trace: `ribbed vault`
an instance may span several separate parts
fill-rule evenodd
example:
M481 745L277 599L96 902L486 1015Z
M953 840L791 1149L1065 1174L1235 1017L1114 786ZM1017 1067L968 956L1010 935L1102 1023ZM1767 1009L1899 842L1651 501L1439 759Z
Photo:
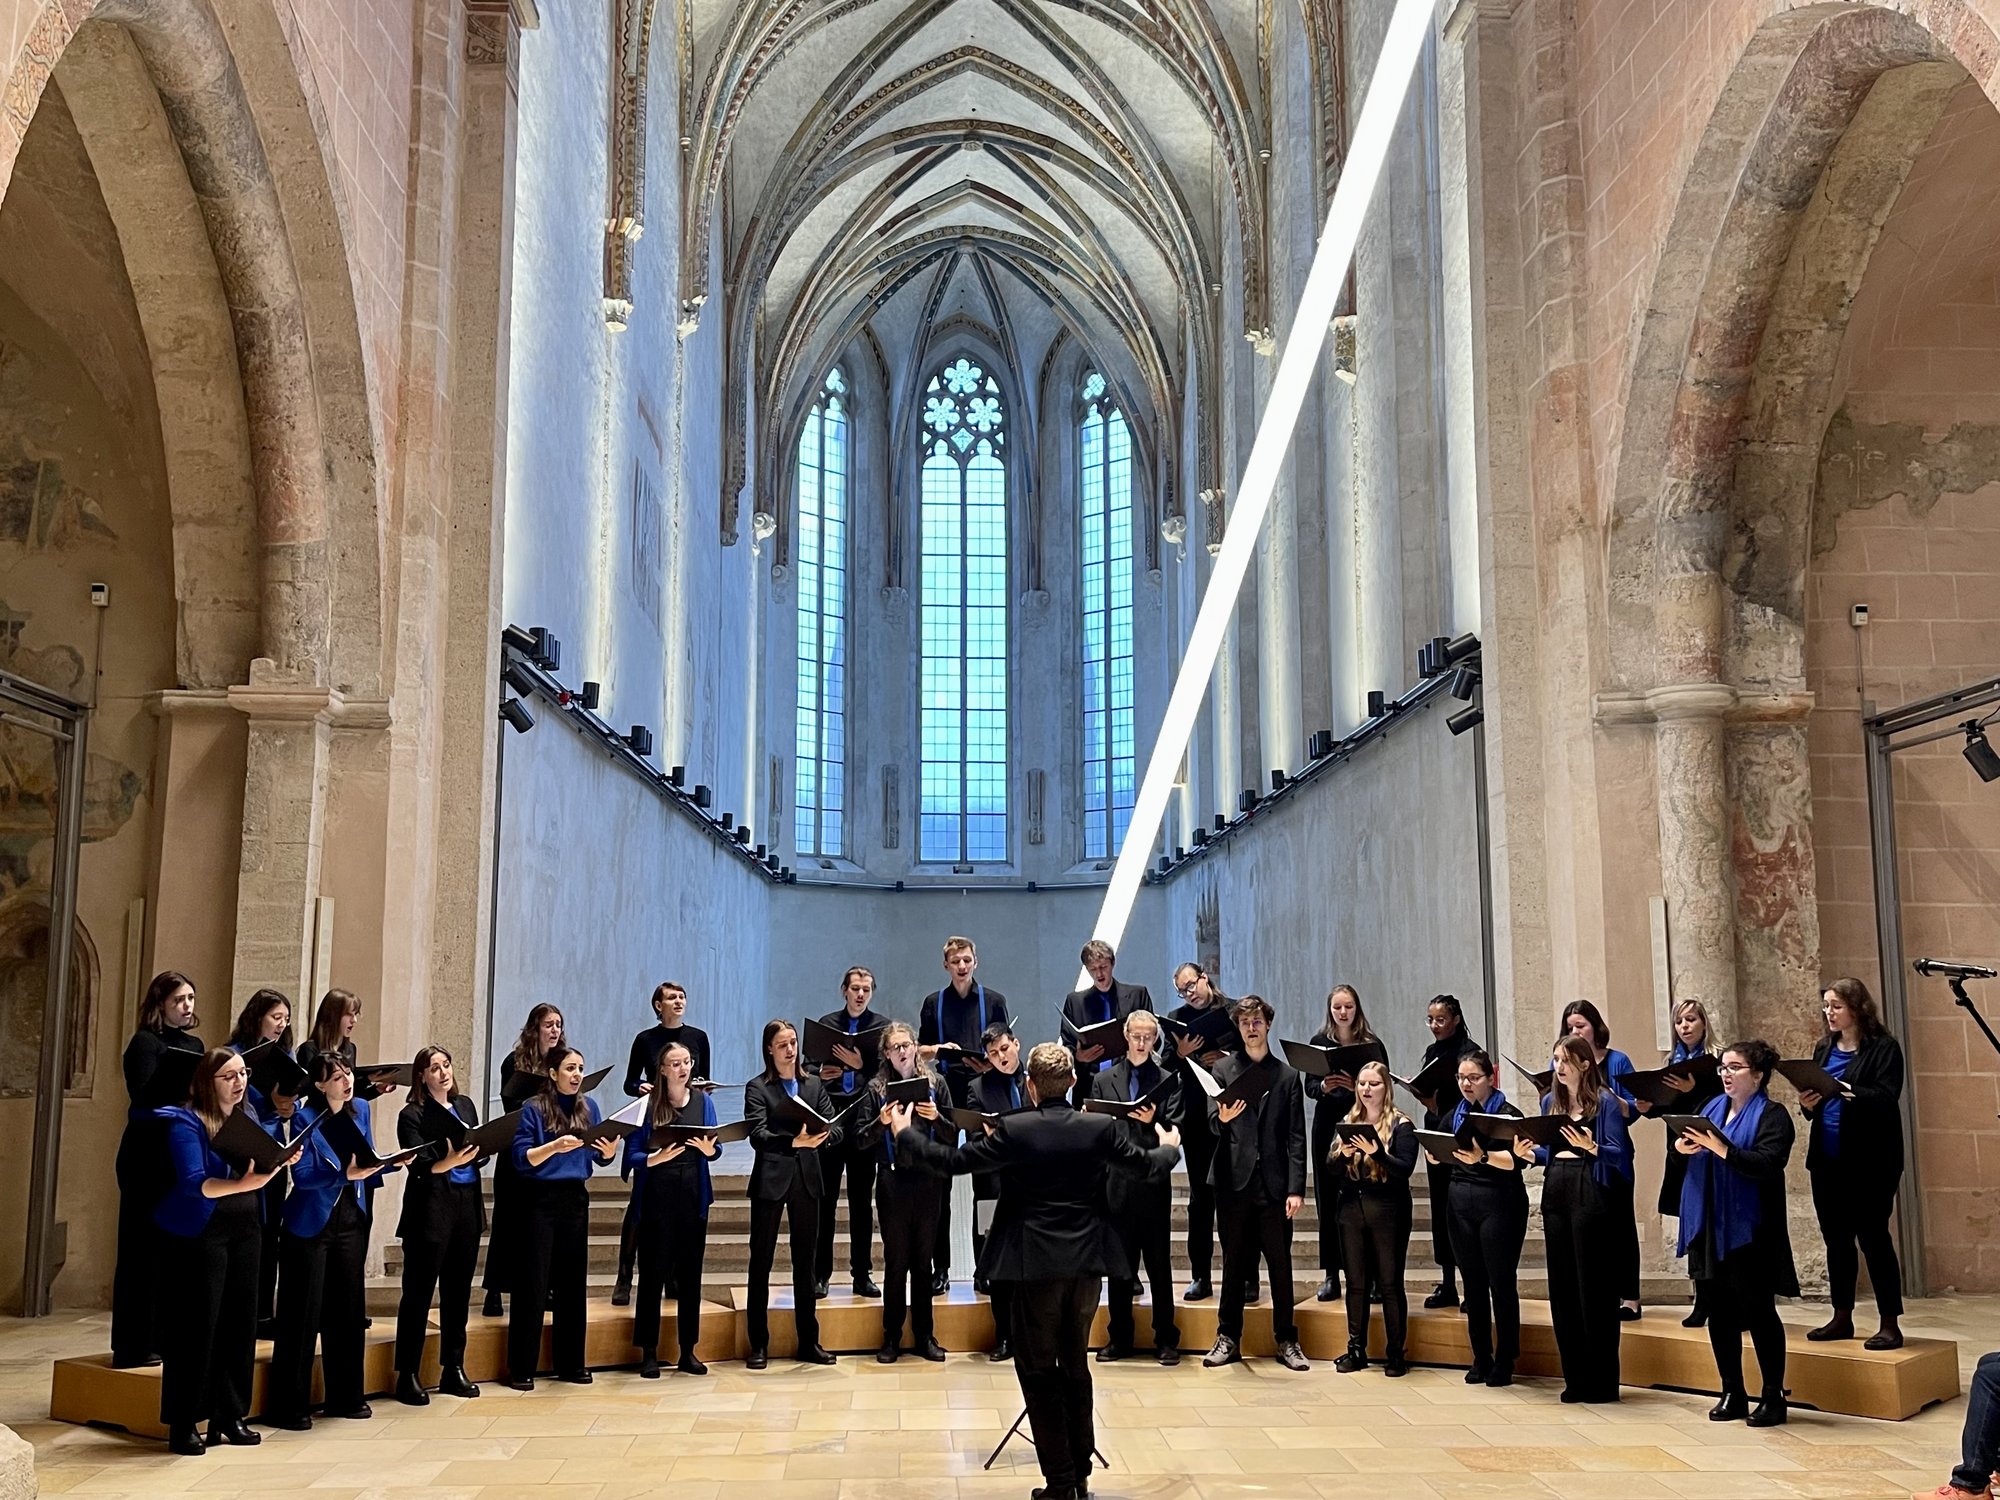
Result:
M1038 375L1058 347L1079 348L1109 378L1128 416L1155 509L1179 512L1189 491L1219 489L1219 400L1204 399L1222 372L1225 265L1244 331L1260 339L1270 322L1265 233L1271 4L1299 7L1317 96L1330 105L1315 125L1315 158L1329 182L1340 151L1338 4L1325 0L684 0L680 46L683 90L682 329L718 319L725 367L724 535L733 540L743 501L778 523L777 561L788 555L788 446L827 366L863 346L884 368L891 434L910 430L922 370L952 323L984 329L1023 394L1022 433L1033 433Z

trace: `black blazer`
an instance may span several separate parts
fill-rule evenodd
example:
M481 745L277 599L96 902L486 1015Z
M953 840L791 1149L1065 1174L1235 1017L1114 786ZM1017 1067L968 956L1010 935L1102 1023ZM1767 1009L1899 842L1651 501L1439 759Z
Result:
M1004 1114L1030 1106L1025 1065L1012 1074L1002 1074L994 1070L978 1075L972 1084L970 1106L983 1113ZM1010 1085L1018 1080L1020 1096L1017 1105Z
M1130 1267L1107 1212L1106 1171L1142 1172L1165 1178L1180 1154L1172 1148L1141 1149L1117 1120L1078 1111L1064 1098L1043 1103L1035 1112L1011 1117L983 1139L955 1149L939 1144L911 1129L898 1134L896 1146L942 1174L999 1173L1001 1193L978 1265L979 1274L993 1281L1020 1282L1130 1275Z
M795 1184L812 1197L822 1196L824 1185L819 1153L838 1145L845 1131L837 1124L822 1147L801 1156L792 1145L800 1127L784 1112L787 1096L781 1080L766 1080L761 1074L746 1085L744 1115L755 1157L747 1195L754 1200L779 1202L788 1198ZM819 1079L803 1075L798 1082L798 1098L824 1116L830 1117L836 1109Z
M884 1139L888 1130L879 1117L886 1101L886 1087L880 1076L872 1077L863 1091L867 1100L859 1106L852 1134L855 1153L873 1156L877 1162L877 1185L891 1196L904 1187L942 1187L937 1175L916 1158L902 1150L900 1137L895 1162L885 1161ZM949 1085L942 1076L934 1076L934 1101L941 1111L938 1119L931 1122L913 1114L910 1130L946 1146L956 1142L958 1131L949 1118L950 1096Z
M831 1080L821 1079L838 1105L849 1104L871 1085L872 1075L866 1069L857 1071L856 1088L853 1092L841 1091L839 1075ZM867 1034L886 1028L890 1023L890 1018L878 1014L868 1008L859 1018L858 1034ZM817 1019L824 1025L836 1030L845 1031L848 1018L845 1005Z
M1206 1137L1210 1130L1206 1112L1197 1106L1203 1096L1190 1071L1193 1060L1179 1058L1178 1040L1170 1031L1162 1037L1162 1055L1170 1059L1179 1080L1185 1106L1183 1128L1197 1137ZM1217 996L1206 1008L1184 1003L1171 1012L1172 1019L1188 1024L1211 1013L1226 1013L1230 1002ZM1233 1024L1224 1028L1217 1044L1217 1050L1226 1053L1241 1053L1241 1034Z
M449 1175L431 1172L432 1159L419 1158L406 1169L404 1197L396 1232L399 1238L432 1238L443 1234L448 1227L446 1188L450 1187ZM429 1141L424 1122L424 1096L410 1098L397 1116L397 1138L401 1148L415 1147ZM480 1124L478 1108L471 1098L461 1094L452 1101L452 1112L470 1128ZM477 1182L471 1187L479 1206L479 1229L482 1234L486 1226L483 1189Z
M1260 1173L1268 1196L1276 1203L1290 1196L1303 1196L1306 1186L1305 1155L1306 1143L1301 1076L1272 1053L1259 1065L1277 1070L1272 1088L1249 1110L1256 1118L1257 1149L1251 1160L1239 1160L1233 1129L1220 1123L1217 1099L1205 1099L1208 1125L1217 1142L1210 1170L1210 1182L1220 1190L1244 1192ZM1253 1066L1245 1056L1236 1053L1216 1065L1215 1078L1226 1087Z
M1808 1171L1817 1173L1824 1167L1865 1178L1877 1184L1899 1180L1904 1168L1904 1144L1900 1103L1905 1077L1904 1055L1897 1039L1886 1034L1864 1038L1843 1079L1855 1096L1842 1104L1839 1156L1831 1159L1825 1149L1821 1109L1802 1111L1811 1122L1807 1159ZM1835 1040L1829 1033L1814 1047L1813 1060L1824 1067Z
M1360 1163L1343 1160L1328 1163L1341 1196L1398 1198L1406 1203L1410 1200L1410 1178L1418 1162L1420 1154L1412 1123L1406 1118L1395 1124L1381 1158L1386 1175L1380 1180L1371 1180L1361 1175Z
M1469 1035L1462 1021L1457 1030L1450 1038L1434 1039L1426 1047L1418 1072L1442 1056L1455 1062L1469 1052L1477 1050L1477 1045ZM1448 1083L1440 1092L1435 1102L1439 1108L1424 1110L1423 1127L1430 1130L1441 1129L1441 1120L1455 1110L1460 1100L1455 1085Z
M1154 1006L1148 988L1142 985L1132 985L1113 979L1114 1012L1113 1019L1122 1019L1136 1010L1154 1011ZM1073 1026L1081 1028L1102 1019L1087 1011L1087 1002L1098 992L1093 988L1070 992L1063 1001L1062 1014Z
M1796 1129L1787 1110L1771 1101L1764 1110L1751 1148L1734 1148L1715 1170L1736 1173L1755 1182L1761 1217L1749 1243L1726 1261L1726 1270L1715 1259L1709 1234L1705 1233L1687 1248L1688 1273L1697 1281L1725 1276L1763 1294L1798 1297L1800 1289L1791 1246L1785 1200L1785 1170L1795 1145Z
M1152 1060L1138 1068L1141 1094L1161 1089L1153 1124L1119 1120L1119 1127L1143 1150L1158 1146L1158 1124L1179 1127L1182 1105L1177 1077ZM1136 1211L1166 1212L1171 1205L1171 1183L1121 1172L1111 1174L1107 1184L1108 1207L1115 1216ZM1129 1100L1133 1069L1128 1059L1121 1058L1110 1068L1097 1074L1091 1083L1090 1097L1123 1102Z

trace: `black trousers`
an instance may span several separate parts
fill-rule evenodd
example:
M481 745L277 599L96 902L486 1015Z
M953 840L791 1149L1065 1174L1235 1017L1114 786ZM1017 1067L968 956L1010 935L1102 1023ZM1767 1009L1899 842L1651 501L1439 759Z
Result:
M114 1365L129 1366L146 1363L162 1351L158 1294L167 1242L152 1220L160 1199L166 1166L164 1142L156 1122L149 1118L128 1122L117 1153L115 1171L120 1193L117 1236L117 1253L112 1294L111 1348Z
M1271 1200L1260 1176L1242 1193L1218 1188L1216 1207L1221 1229L1224 1283L1218 1304L1218 1333L1241 1340L1245 1287L1255 1279L1260 1255L1267 1269L1271 1288L1274 1336L1280 1343L1296 1341L1292 1255L1292 1221L1285 1216L1283 1200Z
M819 1280L832 1280L835 1271L836 1207L844 1174L850 1218L850 1269L855 1280L873 1273L874 1208L873 1199L878 1164L873 1150L858 1150L846 1139L830 1157L821 1149L826 1190L819 1224L815 1264Z
M884 1343L900 1344L907 1312L915 1347L921 1349L934 1335L931 1255L936 1221L950 1183L914 1170L873 1172L880 1200L880 1217L886 1272L883 1313Z
M1749 1333L1761 1375L1761 1394L1766 1397L1783 1397L1787 1346L1784 1327L1776 1309L1774 1292L1754 1286L1749 1278L1732 1272L1726 1261L1719 1277L1697 1281L1696 1287L1708 1314L1707 1328L1724 1394L1744 1394L1742 1335Z
M1385 1327L1385 1357L1400 1361L1406 1346L1408 1314L1405 1269L1413 1219L1413 1205L1406 1188L1402 1192L1362 1193L1351 1190L1339 1196L1337 1210L1338 1235L1346 1278L1346 1308L1350 1343L1366 1351L1371 1313L1368 1289L1373 1284L1382 1292Z
M513 1169L510 1150L501 1153L495 1164L492 1185L491 1218L482 1284L484 1291L505 1293L512 1290L516 1260L527 1236L527 1229L521 1222L524 1179Z
M662 1299L669 1285L675 1289L679 1354L684 1358L695 1354L700 1335L701 1286L708 1228L706 1212L695 1195L658 1191L659 1182L648 1183L654 1190L644 1197L637 1238L638 1295L635 1306L634 1343L643 1350L656 1353L659 1346Z
M286 1418L305 1415L311 1409L313 1361L316 1343L321 1353L325 1409L332 1414L353 1410L363 1401L364 1283L369 1226L350 1190L343 1190L323 1231L309 1239L282 1232L279 1252L283 1268L273 1352L267 1374L265 1405L268 1416Z
M1309 1148L1316 1224L1318 1228L1318 1258L1323 1277L1338 1279L1342 1268L1343 1256L1337 1224L1342 1168L1329 1162L1326 1157L1336 1137L1331 1114L1315 1104ZM1326 1124L1320 1125L1320 1115L1324 1112L1328 1116Z
M1142 1264L1151 1299L1154 1349L1179 1348L1180 1338L1175 1312L1176 1294L1171 1263L1171 1232L1169 1191L1164 1187L1148 1190L1114 1205L1112 1216L1128 1262L1136 1272ZM1133 1282L1128 1278L1109 1278L1109 1344L1118 1348L1132 1348L1135 1338Z
M553 1310L553 1367L561 1376L585 1370L585 1321L588 1201L587 1184L580 1180L545 1181L521 1176L514 1253L519 1257L511 1271L508 1341L508 1372L511 1379L532 1378L537 1368L545 1307Z
M753 1350L768 1351L769 1284L781 1219L788 1219L794 1299L794 1322L801 1351L819 1343L816 1309L815 1260L820 1199L807 1191L797 1177L784 1200L751 1199L748 1340Z
M1835 1163L1811 1174L1813 1207L1826 1245L1830 1301L1837 1312L1851 1312L1855 1307L1860 1257L1865 1257L1878 1311L1882 1319L1899 1318L1903 1311L1900 1266L1889 1222L1896 1200L1896 1181L1841 1173Z
M1463 1304L1474 1369L1489 1370L1497 1363L1512 1368L1520 1354L1520 1306L1518 1272L1528 1221L1528 1209L1524 1191L1455 1180L1449 1210L1451 1243L1464 1286Z
M262 1215L259 1275L256 1307L259 1326L271 1323L275 1316L276 1290L281 1267L280 1243L282 1210L289 1187L289 1170L273 1178L262 1191Z
M621 1220L619 1257L616 1272L616 1285L628 1285L632 1278L637 1256L639 1221L641 1212L639 1179L632 1179L626 1208Z
M1615 1178L1609 1194L1619 1295L1621 1300L1638 1302L1641 1298L1641 1251L1635 1201L1635 1184L1622 1178Z
M1187 1246L1192 1279L1210 1281L1213 1261L1215 1212L1215 1191L1208 1178L1216 1148L1215 1138L1204 1128L1197 1129L1190 1125L1183 1134L1183 1150L1186 1162L1189 1192Z
M1439 1269L1441 1282L1449 1287L1455 1282L1456 1262L1449 1226L1452 1171L1450 1164L1439 1166L1427 1164L1425 1169L1429 1196L1431 1233L1433 1258Z
M481 1235L480 1184L444 1184L433 1188L438 1220L404 1239L402 1285L397 1321L395 1367L399 1373L417 1377L421 1368L432 1296L437 1293L440 1317L439 1365L443 1370L463 1366L469 1302Z
M1615 1248L1617 1196L1594 1181L1590 1163L1573 1157L1555 1157L1547 1171L1542 1206L1548 1257L1551 1313L1567 1390L1585 1401L1616 1400L1619 1392L1620 1267Z
M262 1236L257 1194L239 1194L215 1200L208 1225L192 1239L162 1233L164 1264L174 1266L178 1282L176 1294L162 1300L161 1422L171 1430L194 1428L204 1421L223 1424L248 1417L255 1350L255 1315Z
M1059 1490L1073 1489L1089 1481L1094 1446L1093 1386L1088 1356L1088 1339L1097 1304L1101 1277L1078 1278L1014 1283L1009 1287L1015 1364L1039 1463L1047 1486Z

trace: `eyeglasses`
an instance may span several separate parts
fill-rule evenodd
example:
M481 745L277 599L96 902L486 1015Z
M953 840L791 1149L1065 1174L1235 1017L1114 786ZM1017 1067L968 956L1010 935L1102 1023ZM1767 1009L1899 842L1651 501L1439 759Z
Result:
M1195 991L1198 985L1198 981L1190 981L1176 986L1176 993L1183 997L1188 997Z
M1753 1071L1747 1063L1736 1063L1724 1062L1719 1065L1719 1071L1726 1073L1740 1073Z

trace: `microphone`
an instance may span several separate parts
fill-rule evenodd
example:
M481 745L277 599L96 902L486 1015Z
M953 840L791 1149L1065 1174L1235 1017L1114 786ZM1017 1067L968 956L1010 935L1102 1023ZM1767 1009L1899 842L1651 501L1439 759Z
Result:
M2000 972L1991 967L1939 959L1922 958L1915 961L1913 966L1917 973L1925 977L1943 977L1949 979L1992 979L2000 976Z

